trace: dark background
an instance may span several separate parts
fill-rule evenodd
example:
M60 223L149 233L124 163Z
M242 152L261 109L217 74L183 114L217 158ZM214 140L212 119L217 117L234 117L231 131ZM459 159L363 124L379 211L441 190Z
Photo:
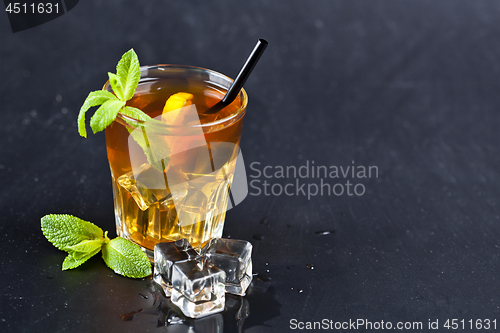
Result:
M148 279L134 280L115 275L97 256L76 270L60 271L65 254L52 246L40 232L40 217L50 213L69 213L93 222L115 236L111 183L103 133L84 139L77 135L76 120L79 109L89 91L100 89L122 54L133 46L142 64L175 63L207 67L234 77L258 38L266 38L270 45L245 86L250 98L241 145L249 176L252 161L264 165L300 166L313 159L316 165L376 165L380 177L355 181L366 185L364 196L281 196L249 195L242 204L228 212L224 234L253 242L254 272L259 274L246 298L251 313L242 326L245 332L290 332L290 320L306 321L364 319L375 321L423 321L439 319L440 332L446 319L496 319L500 327L499 129L500 125L500 3L495 1L200 1L83 1L65 15L48 23L13 34L6 14L0 14L0 295L0 331L5 332L160 332L174 327L157 327L157 314L139 314L131 321L122 321L119 315L150 306L153 302ZM224 312L224 332L237 332L235 308ZM285 184L296 179L269 179L271 183ZM333 231L325 236L316 231Z

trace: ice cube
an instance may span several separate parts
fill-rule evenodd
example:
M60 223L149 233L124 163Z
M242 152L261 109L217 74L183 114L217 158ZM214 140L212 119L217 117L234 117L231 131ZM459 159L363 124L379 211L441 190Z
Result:
M132 172L130 172L120 176L117 180L118 184L122 187L129 192L139 208L143 211L147 209L157 201L156 197L151 190L135 179Z
M225 272L215 266L204 257L195 259L182 261L174 263L172 270L172 283L173 285L171 297L171 301L187 316L193 318L202 317L223 311L225 304L225 289L224 284L225 278Z
M171 295L172 281L172 267L175 262L199 257L199 254L192 248L187 239L182 239L172 242L164 242L156 244L154 250L154 269L153 280L162 287L167 297Z
M203 251L206 258L219 268L225 271L226 275L225 288L226 292L233 294L244 296L247 289L252 279L252 264L251 259L252 245L248 241L242 240L218 238L213 238L207 245Z
M185 200L182 205L176 205L177 210L178 208L179 220L182 227L190 226L202 221L206 221L207 207L207 198L203 192L193 187L189 187Z
M144 164L121 176L117 180L118 184L128 191L134 199L140 209L144 211L157 202L162 201L170 197L184 197L187 191L187 185L182 185L187 179L182 173L175 170L170 170L166 173L158 170L147 163ZM176 187L176 191L171 193L169 185Z

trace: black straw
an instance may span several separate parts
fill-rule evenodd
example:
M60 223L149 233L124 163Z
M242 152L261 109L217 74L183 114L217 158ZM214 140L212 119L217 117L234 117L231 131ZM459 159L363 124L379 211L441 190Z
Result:
M252 52L241 69L238 75L228 90L223 99L213 106L205 111L204 114L212 114L216 113L233 102L238 95L241 89L251 73L253 69L262 55L268 44L267 40L259 39L257 43Z

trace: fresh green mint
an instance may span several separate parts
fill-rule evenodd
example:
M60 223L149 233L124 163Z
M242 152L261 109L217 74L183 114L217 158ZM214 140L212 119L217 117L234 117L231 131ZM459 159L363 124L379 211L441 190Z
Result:
M58 249L66 251L66 249L88 240L104 239L103 233L102 229L91 223L70 215L62 214L52 214L44 216L41 220L42 230L47 239Z
M139 61L136 53L131 49L123 55L116 68L116 74L112 73L108 73L109 81L114 94L104 90L94 91L89 94L80 110L78 118L78 131L81 136L86 138L87 134L85 122L85 114L91 107L100 106L91 118L90 125L94 133L102 131L113 122L119 113L144 123L139 123L126 119L125 120L129 126L127 130L144 152L150 165L160 171L164 170L169 161L170 150L162 136L150 132L147 133L145 127L155 123L160 124L162 123L153 119L141 110L130 106L126 106L126 102L133 97L141 75ZM167 133L164 129L163 136Z
M107 236L107 231L104 235L102 229L91 223L70 215L60 214L52 214L44 216L41 220L41 225L42 231L46 238L56 247L61 250L69 252L63 263L62 270L74 269L102 250L102 256L107 266L119 274L127 277L140 278L147 276L151 274L151 265L146 255L138 246L123 238L119 237L110 240Z
M107 265L118 274L129 277L143 277L151 274L151 265L144 253L138 246L123 238L117 237L105 243L102 249L102 256Z
M83 137L87 137L85 121L85 114L91 107L100 106L92 117L90 123L93 132L96 133L102 131L113 122L119 113L144 121L152 119L142 111L136 108L125 106L127 101L133 97L141 75L139 61L137 55L133 49L131 49L123 55L116 68L117 73L108 73L109 81L114 94L104 90L94 91L89 94L80 110L77 122L79 134Z
M85 262L96 254L101 250L101 246L93 251L82 255L83 256L77 255L74 251L73 253L69 253L63 262L62 269L62 270L66 270L75 268L79 266Z

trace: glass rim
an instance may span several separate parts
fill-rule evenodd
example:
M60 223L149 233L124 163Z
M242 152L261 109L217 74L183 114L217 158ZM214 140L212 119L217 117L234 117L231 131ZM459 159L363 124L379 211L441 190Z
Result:
M170 125L162 123L153 122L147 125L147 126L157 130L166 129L180 129L184 128L189 129L201 128L204 129L216 126L215 131L220 130L230 125L240 118L246 113L246 109L248 102L248 95L243 87L240 92L242 101L238 110L224 118L214 121L206 123L201 123L198 125ZM179 68L189 70L202 70L220 77L231 82L235 81L233 79L219 72L209 69L197 66L174 64L159 64L155 65L148 65L140 66L141 76L140 80L148 77L142 77L142 73L150 69L175 68ZM117 118L113 121L117 121L123 125L128 126L127 121L139 124L143 124L146 122L129 116L118 113ZM111 87L108 79L101 90L106 90ZM229 88L220 87L227 90ZM226 126L220 127L221 124ZM210 133L214 131L206 131Z

